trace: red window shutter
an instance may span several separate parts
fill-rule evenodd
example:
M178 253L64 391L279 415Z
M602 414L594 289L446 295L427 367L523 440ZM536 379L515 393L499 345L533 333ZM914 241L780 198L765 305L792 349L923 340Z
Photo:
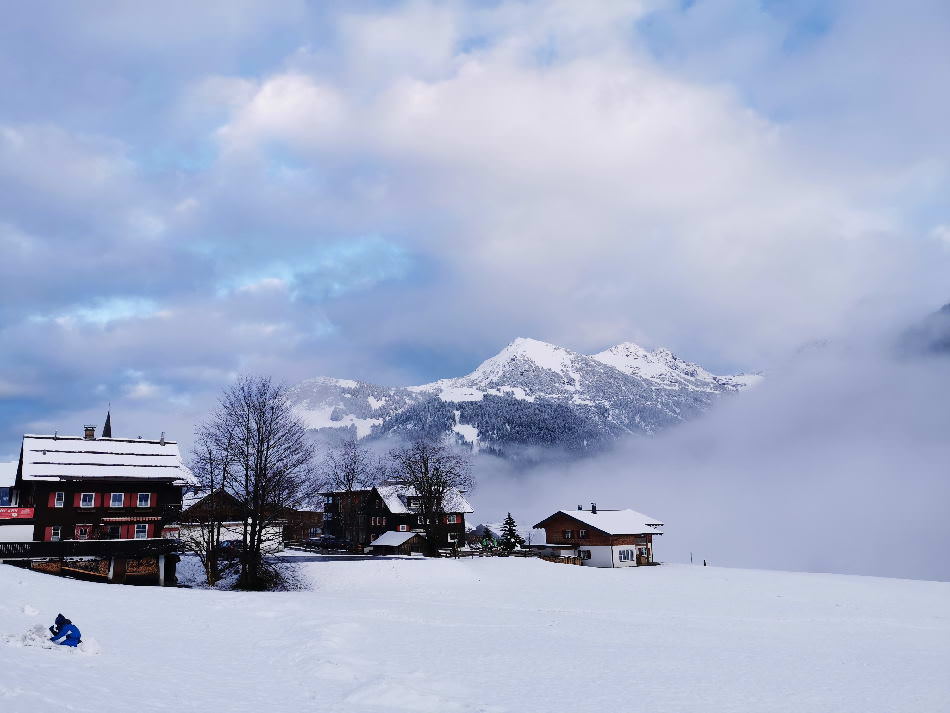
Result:
M136 502L135 498L137 497L135 493L124 493L124 507L136 507Z
M154 531L155 525L153 524L148 524L147 527L147 531L146 535L149 539L150 538L154 537Z
M149 506L150 507L155 507L157 502L157 494L155 493L150 493Z
M55 498L56 494L55 491L49 493L48 502L48 507L52 509L55 505Z
M45 529L44 537L44 541L51 541L52 539L52 527L48 525Z
M74 507L80 507L81 503L81 493L78 492L74 494L74 501L73 503Z
M102 506L102 499L103 495L100 493L95 493L94 496L94 507L98 508Z

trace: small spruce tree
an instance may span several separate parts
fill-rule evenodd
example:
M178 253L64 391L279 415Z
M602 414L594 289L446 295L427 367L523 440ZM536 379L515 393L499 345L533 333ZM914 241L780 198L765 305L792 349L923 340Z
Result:
M510 512L502 523L500 542L500 547L509 552L518 547L522 546L526 543L517 530L517 525Z

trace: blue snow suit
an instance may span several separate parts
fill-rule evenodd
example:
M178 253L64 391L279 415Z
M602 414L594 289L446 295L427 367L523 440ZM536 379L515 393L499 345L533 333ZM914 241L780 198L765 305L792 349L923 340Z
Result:
M68 619L59 614L56 619L55 624L55 630L52 626L50 629L53 635L49 640L55 642L59 639L65 637L63 641L59 642L62 645L76 647L81 641L81 631Z

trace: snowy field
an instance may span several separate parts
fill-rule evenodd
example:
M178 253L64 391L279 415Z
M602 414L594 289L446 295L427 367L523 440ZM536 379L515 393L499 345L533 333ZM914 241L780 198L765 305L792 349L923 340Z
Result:
M299 567L312 590L270 594L115 586L71 581L0 565L0 712L149 711L503 712L743 712L950 712L950 583L680 566L601 570L519 559L401 560L302 562ZM89 651L25 645L24 633L37 625L48 626L60 610L80 626Z

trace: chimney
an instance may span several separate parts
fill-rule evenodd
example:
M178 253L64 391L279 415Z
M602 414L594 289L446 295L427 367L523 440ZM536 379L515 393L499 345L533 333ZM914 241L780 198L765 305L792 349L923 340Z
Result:
M84 425L84 440L95 440L95 435L96 425Z
M582 505L578 505L577 508L578 511L582 511L583 509Z
M165 432L163 431L162 430L160 440L160 444L164 446L165 444Z
M593 514L597 514L597 508L596 503L592 502L591 505L591 513Z

